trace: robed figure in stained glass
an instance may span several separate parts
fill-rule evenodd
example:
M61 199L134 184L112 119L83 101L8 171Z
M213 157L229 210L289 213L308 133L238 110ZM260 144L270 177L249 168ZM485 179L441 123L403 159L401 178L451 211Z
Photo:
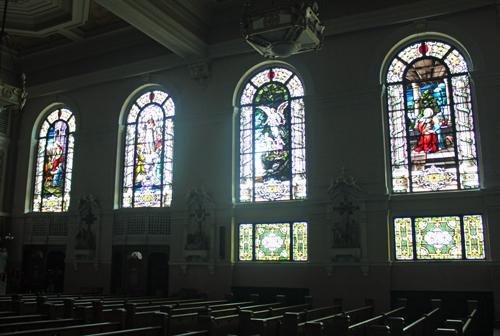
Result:
M70 199L69 194L71 187L71 182L74 138L73 133L75 129L75 119L70 110L64 109L59 109L50 113L43 123L39 133L37 163L33 207L33 211L54 212L67 211Z
M161 207L170 205L172 192L173 139L173 122L172 117L175 111L175 105L167 93L159 90L145 92L132 104L127 118L128 122L127 127L125 153L123 197L123 207Z

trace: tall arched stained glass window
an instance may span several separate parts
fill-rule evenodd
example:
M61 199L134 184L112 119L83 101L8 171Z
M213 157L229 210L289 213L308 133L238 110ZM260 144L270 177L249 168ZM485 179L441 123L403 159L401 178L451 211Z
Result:
M422 192L473 189L479 188L478 162L477 156L470 83L468 65L463 55L454 47L447 43L436 41L421 41L407 46L400 51L390 64L386 77L391 157L392 192L397 193Z
M240 202L251 202L305 199L307 195L306 188L306 147L305 124L304 89L302 82L296 74L286 68L268 68L254 75L246 85L240 98Z
M170 206L172 199L172 180L173 158L174 125L172 118L175 113L175 105L171 97L165 92L158 90L152 90L141 94L132 104L127 115L126 124L122 208L149 207L163 207Z
M33 212L63 212L67 211L70 203L70 198L72 171L74 148L74 133L76 125L74 114L69 110L64 108L60 108L49 113L43 122L39 132L36 162L35 183L33 201Z

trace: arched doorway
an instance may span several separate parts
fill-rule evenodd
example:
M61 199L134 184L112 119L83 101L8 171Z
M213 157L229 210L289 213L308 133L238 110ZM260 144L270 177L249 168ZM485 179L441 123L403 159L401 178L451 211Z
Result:
M168 296L168 257L166 253L151 253L148 257L148 272L147 289L148 295L161 296Z

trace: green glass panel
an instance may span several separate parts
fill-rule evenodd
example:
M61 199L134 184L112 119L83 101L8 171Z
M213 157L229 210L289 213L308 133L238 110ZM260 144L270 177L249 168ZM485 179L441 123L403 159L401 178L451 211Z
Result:
M252 253L253 237L253 233L252 224L240 224L239 231L239 260L243 261L252 260L253 255Z
M481 215L465 215L464 218L464 237L466 252L466 259L485 259L484 239L482 217Z
M273 224L255 224L255 246L256 260L268 261L273 260L290 260L290 223L277 223Z
M460 218L457 216L448 216L446 217L435 217L415 218L415 225L417 257L419 259L462 259Z
M307 249L307 222L294 222L293 225L293 257L295 261L307 261L308 256Z
M401 260L413 260L413 243L412 226L412 222L411 218L394 218L395 232L396 258L396 259Z

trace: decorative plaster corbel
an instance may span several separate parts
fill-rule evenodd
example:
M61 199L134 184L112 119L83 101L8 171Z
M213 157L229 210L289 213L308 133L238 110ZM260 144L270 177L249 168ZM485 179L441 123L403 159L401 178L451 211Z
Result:
M95 272L99 272L99 264L96 262L93 263Z
M183 274L187 274L187 264L182 264L181 266L182 272Z
M212 264L211 266L209 263L208 267L210 275L212 275L212 277L215 273L215 265Z
M78 263L77 262L73 262L73 266L75 271L78 271Z
M333 276L333 267L331 266L326 266L326 268L327 276L330 278L334 277Z
M362 265L361 268L362 274L364 278L365 276L365 278L369 276L369 266L367 265Z
M209 62L202 62L200 63L192 64L188 66L192 78L197 81L200 86L203 90L207 85L210 79L210 75L211 65Z
M413 21L415 28L418 33L422 33L426 31L426 19L421 19Z

